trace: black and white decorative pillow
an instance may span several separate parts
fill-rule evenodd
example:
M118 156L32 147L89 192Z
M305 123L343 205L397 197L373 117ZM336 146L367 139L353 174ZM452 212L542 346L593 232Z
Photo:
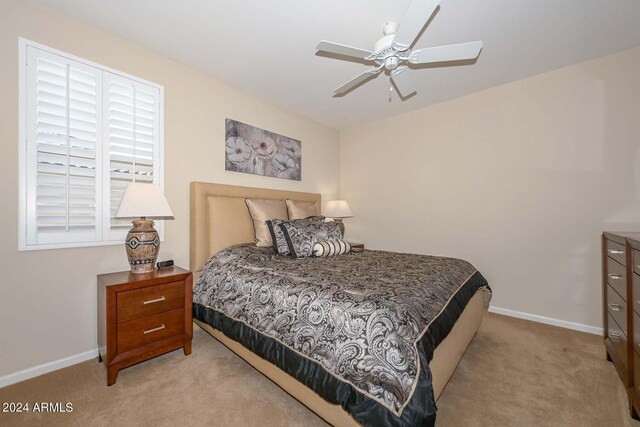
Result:
M331 240L327 241L320 241L315 243L312 250L312 256L317 257L324 257L341 255L350 252L351 246L349 242L342 240Z
M322 223L326 220L324 216L312 216L307 218L288 221L279 219L273 219L266 221L267 226L271 234L274 251L280 255L290 255L290 250L282 230L279 225L290 222L299 225L304 226L316 223Z
M337 240L342 239L342 231L337 222L331 222L315 223L304 225L300 225L292 221L280 223L278 226L282 231L292 256L297 258L308 257L312 255L313 248L314 244L320 241Z

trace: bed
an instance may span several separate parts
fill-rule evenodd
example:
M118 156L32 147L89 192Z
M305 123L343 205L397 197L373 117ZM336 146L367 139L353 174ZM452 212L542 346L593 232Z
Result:
M199 287L194 290L194 322L329 423L336 426L369 425L431 425L435 419L435 404L479 326L492 294L483 277L468 263L454 259L367 251L361 254L348 254L329 261L312 260L299 262L280 259L261 248L253 248L253 227L244 198L285 199L320 202L320 194L283 191L193 182L191 190L190 269L198 276L208 262ZM206 303L206 281L216 277L235 275L231 283L242 283L242 278L250 274L259 274L278 279L273 286L291 283L291 277L305 276L308 283L319 286L328 271L342 275L340 280L345 280L345 269L375 270L370 266L383 265L386 261L392 269L394 264L405 262L407 266L423 263L428 271L446 272L452 276L447 293L443 293L438 307L434 301L435 312L415 343L416 363L405 363L412 375L404 375L409 381L398 381L399 385L390 392L381 385L395 373L375 367L376 377L360 365L356 371L332 371L325 360L334 360L331 354L322 360L296 347L296 341L287 344L286 339L257 329L246 318ZM239 298L230 292L228 301L219 302L223 306ZM235 270L228 273L223 269L231 265ZM368 388L359 382L365 376ZM295 268L303 269L294 275Z

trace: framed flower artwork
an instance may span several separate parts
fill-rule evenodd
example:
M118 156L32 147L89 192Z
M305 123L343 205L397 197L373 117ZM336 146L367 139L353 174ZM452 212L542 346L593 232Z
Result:
M231 171L301 181L301 141L284 136L227 118L225 122L225 167L226 171Z

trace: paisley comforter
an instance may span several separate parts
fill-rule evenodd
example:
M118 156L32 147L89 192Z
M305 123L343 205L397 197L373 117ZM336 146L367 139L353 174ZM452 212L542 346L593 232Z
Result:
M194 289L194 317L209 324L282 369L311 388L329 402L339 404L363 425L434 425L436 408L428 363L436 347L446 336L470 299L480 287L489 287L482 275L469 263L458 259L377 251L367 251L328 258L308 258L298 259L276 255L273 249L244 244L229 247L208 260Z

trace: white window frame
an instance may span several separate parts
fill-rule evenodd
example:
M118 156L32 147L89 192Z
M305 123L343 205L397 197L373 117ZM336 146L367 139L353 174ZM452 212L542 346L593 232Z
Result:
M122 245L125 239L108 240L110 234L105 231L106 226L110 219L108 206L103 206L101 212L97 212L96 218L102 217L101 223L96 222L96 230L99 237L98 241L42 244L29 244L27 240L28 206L28 190L27 177L30 170L27 152L28 142L28 125L27 116L28 112L27 93L28 78L27 73L27 55L28 47L33 47L100 70L153 87L159 90L159 106L158 149L154 156L154 162L158 160L158 179L157 184L164 190L164 87L160 85L81 58L23 38L18 38L19 69L19 160L19 182L18 251L24 251L54 249L86 247L118 245ZM97 197L104 199L108 186L109 168L103 170L101 178L102 184L98 190ZM108 164L108 153L104 146L108 147L108 142L103 139L96 146L96 150L101 152L103 158L102 165ZM164 241L164 221L156 221L156 228L159 233L161 241Z

